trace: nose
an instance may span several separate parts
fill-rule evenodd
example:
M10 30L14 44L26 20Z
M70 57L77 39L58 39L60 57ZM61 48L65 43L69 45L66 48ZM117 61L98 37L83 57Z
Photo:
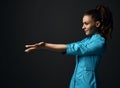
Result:
M82 29L85 29L84 25L83 24Z

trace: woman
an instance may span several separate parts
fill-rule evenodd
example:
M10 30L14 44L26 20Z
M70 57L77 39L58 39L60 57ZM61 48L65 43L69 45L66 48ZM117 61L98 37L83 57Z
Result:
M113 27L113 22L112 15L108 7L106 7L103 5L97 5L95 9L89 10L83 15L83 19L82 22L83 24L82 28L85 32L86 36L83 40L76 42L68 44L55 44L42 42L31 45L27 45L24 47L28 48L24 51L27 52L28 52L39 49L45 49L54 51L59 52L63 52L68 55L75 55L76 57L76 64L73 76L72 77L70 84L70 88L98 88L98 85L97 80L98 82L97 75L97 70L100 60L103 55L105 51L106 44L106 40L110 37L111 37L111 35Z

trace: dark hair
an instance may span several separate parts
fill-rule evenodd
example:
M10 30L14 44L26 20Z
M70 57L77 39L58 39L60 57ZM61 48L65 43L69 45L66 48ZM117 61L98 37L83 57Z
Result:
M100 21L101 24L99 28L98 29L98 33L100 34L106 39L110 37L111 39L111 35L113 30L113 19L112 14L110 10L107 6L101 5L97 5L95 9L89 10L87 12L86 11L84 15L91 15L95 22L96 21Z

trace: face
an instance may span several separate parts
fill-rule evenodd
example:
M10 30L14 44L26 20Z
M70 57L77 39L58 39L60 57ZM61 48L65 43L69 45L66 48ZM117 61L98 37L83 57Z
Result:
M82 28L84 31L86 35L90 35L95 33L96 32L95 28L96 30L96 24L91 15L84 15L83 18L82 22L83 24Z

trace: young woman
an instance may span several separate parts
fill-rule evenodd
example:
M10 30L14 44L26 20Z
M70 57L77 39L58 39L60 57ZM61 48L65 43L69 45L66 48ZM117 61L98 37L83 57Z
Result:
M83 16L83 21L82 19L83 24L82 28L85 32L86 36L83 40L76 42L75 42L68 44L55 44L43 42L38 43L31 45L25 45L26 49L25 52L28 52L39 49L45 49L58 52L63 52L68 55L75 55L76 57L76 64L75 68L70 84L70 88L98 88L98 85L97 80L98 82L97 75L97 70L100 60L105 52L106 42L109 37L111 37L111 35L113 27L113 22L112 15L108 7L106 7L103 5L97 5L95 9L88 10Z

